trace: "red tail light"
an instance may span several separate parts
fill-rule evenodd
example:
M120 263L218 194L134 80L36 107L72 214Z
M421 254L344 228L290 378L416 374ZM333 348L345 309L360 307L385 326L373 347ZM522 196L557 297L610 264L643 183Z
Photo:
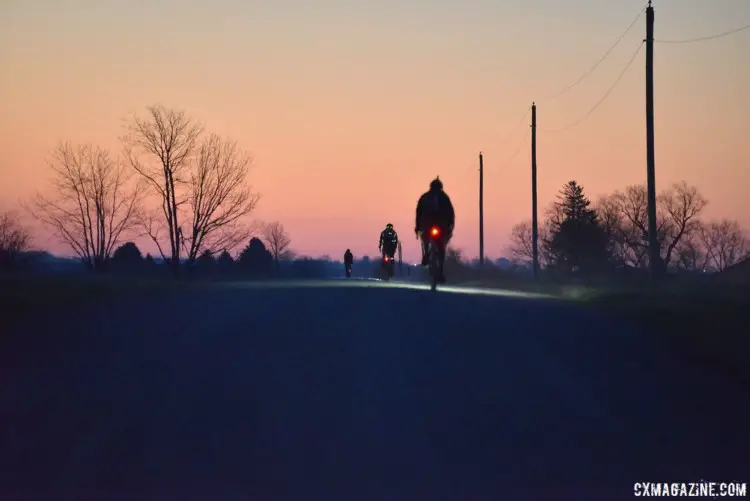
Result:
M438 227L434 226L433 226L430 231L431 236L436 237L439 235L440 231Z

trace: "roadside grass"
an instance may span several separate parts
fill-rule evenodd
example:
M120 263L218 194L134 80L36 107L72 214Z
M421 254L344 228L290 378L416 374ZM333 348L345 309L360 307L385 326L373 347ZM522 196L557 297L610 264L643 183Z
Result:
M141 277L74 275L43 275L38 276L0 276L0 313L4 320L17 320L30 315L35 315L66 308L72 305L85 305L92 301L113 298L121 294L144 293L162 291L185 286L177 281L155 278Z
M624 320L635 322L647 330L666 339L677 352L695 362L731 376L750 389L750 288L746 286L734 286L712 283L703 283L699 285L676 284L635 292L604 292L591 295L586 302L621 315Z
M111 300L127 295L139 294L146 295L175 292L233 282L266 281L271 279L252 278L240 276L224 277L186 277L175 279L167 274L157 276L116 274L89 275L85 274L51 275L0 275L0 317L3 323L18 321L30 315L37 315L74 306L83 307L96 301ZM291 279L278 278L273 281L290 281Z
M679 354L692 362L728 375L750 389L750 285L730 285L709 281L703 281L695 283L679 281L658 286L609 284L595 287L582 285L567 285L544 283L533 284L530 280L492 277L490 278L463 281L456 285L476 287L498 288L553 295L561 299L571 300L583 307L593 307L610 312L620 319L663 339Z

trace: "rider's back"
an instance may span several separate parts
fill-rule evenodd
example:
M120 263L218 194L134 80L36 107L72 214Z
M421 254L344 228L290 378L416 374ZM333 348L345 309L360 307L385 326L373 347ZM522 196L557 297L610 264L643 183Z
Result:
M454 210L451 200L445 192L441 190L439 191L428 191L421 196L418 202L418 211L422 220L422 227L432 224L438 224L446 226L453 226L455 217Z
M381 244L386 245L395 244L398 239L397 233L392 229L386 229L381 232L380 240L381 239Z

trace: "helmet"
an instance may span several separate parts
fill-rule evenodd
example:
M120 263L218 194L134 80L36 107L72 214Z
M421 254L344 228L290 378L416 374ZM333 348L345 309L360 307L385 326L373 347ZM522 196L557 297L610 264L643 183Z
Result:
M393 225L392 223L388 223L386 226L386 229L392 230L393 229Z
M348 249L347 248L346 253L351 253L350 249Z
M430 184L430 190L433 191L439 191L443 190L443 184L441 180L440 180L438 175Z

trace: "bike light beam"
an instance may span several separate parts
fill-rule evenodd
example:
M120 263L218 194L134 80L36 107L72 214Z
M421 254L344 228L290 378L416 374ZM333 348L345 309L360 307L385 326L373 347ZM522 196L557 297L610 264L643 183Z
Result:
M262 288L271 288L275 289L284 288L339 288L354 287L393 288L430 291L429 285L421 283L385 281L371 278L343 278L341 279L253 282L255 281L241 282L215 283L207 286L223 288L245 288L249 289ZM449 286L442 286L439 290L439 294L462 294L519 298L534 299L552 299L556 296L546 294L500 289L494 289L475 287Z

